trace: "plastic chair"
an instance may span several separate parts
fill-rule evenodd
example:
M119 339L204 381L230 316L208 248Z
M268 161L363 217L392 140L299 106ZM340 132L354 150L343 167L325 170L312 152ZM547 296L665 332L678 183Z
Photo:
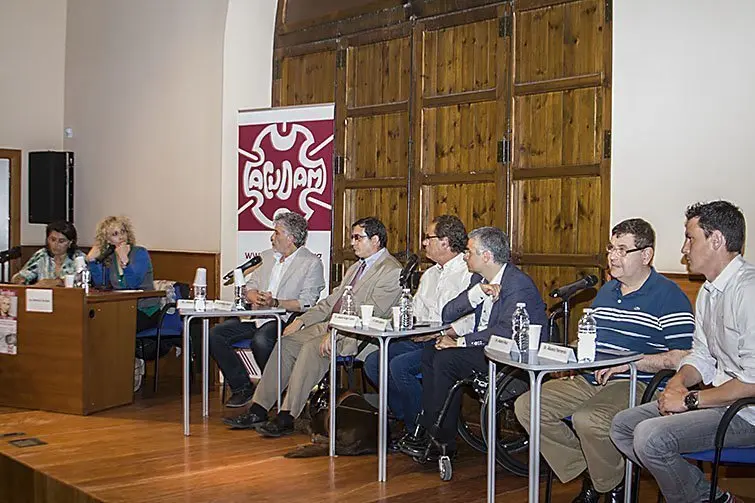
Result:
M175 282L173 285L174 296L175 302L166 302L159 312L157 326L136 333L137 343L141 344L143 353L143 340L147 338L152 338L156 339L156 349L153 391L157 391L159 372L159 360L160 342L162 338L182 338L183 323L180 316L176 308L177 300L188 297L189 286L184 283ZM183 350L191 351L191 348L183 348Z

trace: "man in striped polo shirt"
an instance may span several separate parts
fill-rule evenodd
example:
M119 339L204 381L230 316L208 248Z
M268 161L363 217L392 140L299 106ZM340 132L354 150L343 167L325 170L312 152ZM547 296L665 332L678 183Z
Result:
M612 279L600 289L592 304L593 314L597 322L597 347L641 352L646 356L637 362L639 396L654 373L662 369L675 368L691 346L694 324L690 301L675 283L657 273L651 265L654 254L655 232L649 223L641 219L630 219L621 222L612 229L610 242L607 246L608 263ZM582 490L573 503L598 502L604 493L606 502L623 502L623 486L624 464L623 457L610 440L609 433L612 417L627 407L629 395L629 368L625 365L588 374L551 380L543 385L541 413L541 451L556 475L565 483L584 473ZM515 411L518 419L525 428L529 428L529 392L516 400ZM571 416L571 427L563 421Z

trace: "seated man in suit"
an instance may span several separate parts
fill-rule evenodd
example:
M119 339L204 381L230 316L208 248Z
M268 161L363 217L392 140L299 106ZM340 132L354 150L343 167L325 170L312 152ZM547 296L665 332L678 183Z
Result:
M694 321L689 300L675 283L657 273L651 265L654 253L655 233L651 225L644 220L635 218L623 221L613 227L607 251L610 272L613 279L602 286L592 304L597 325L596 348L629 350L644 353L645 357L637 363L639 381L637 390L640 395L655 372L665 368L674 368L691 344ZM541 411L541 451L556 475L565 483L584 473L582 490L573 502L578 503L623 501L623 487L624 463L621 455L610 441L609 430L613 416L629 405L628 365L609 369L601 369L589 374L550 380L542 386ZM520 423L529 431L530 411L529 392L516 400L515 412ZM571 416L571 428L562 420Z
M280 346L275 347L272 358L277 358L275 351L282 351L281 383L287 390L280 412L274 420L268 421L267 413L277 400L278 365L267 365L254 395L252 405L245 414L223 421L233 429L246 429L255 427L263 436L276 437L292 433L294 418L300 414L312 389L324 376L329 369L330 339L328 323L332 313L340 311L340 300L346 286L351 286L356 305L374 305L374 316L388 318L401 293L399 282L401 264L386 250L387 232L382 222L375 217L366 217L356 221L352 226L351 245L359 260L346 271L342 282L331 294L286 327ZM355 354L357 349L357 339L341 337L338 341L336 350L340 354Z
M307 222L303 216L293 212L285 212L275 217L273 233L271 237L272 248L261 252L262 264L251 273L247 283L246 298L249 303L257 307L281 307L288 311L284 322L289 323L293 314L305 311L316 303L322 290L325 286L322 261L317 256L304 246L308 235ZM263 371L277 341L277 322L261 320L243 322L236 317L214 326L210 333L209 342L210 354L216 361L232 391L232 395L226 404L227 407L242 407L252 400L253 388L242 362L231 345L241 340L252 339L251 347L255 360Z
M463 336L456 334L452 328L444 332L434 345L424 348L422 356L423 392L422 396L423 412L419 422L426 432L440 443L447 446L447 453L451 455L456 452L455 437L461 398L459 393L449 408L440 429L434 428L438 415L451 388L458 380L468 377L475 371L485 374L488 365L484 352L484 347L492 334L512 338L512 316L519 302L525 302L532 324L544 325L546 321L545 305L536 286L529 276L510 263L510 249L507 235L499 229L492 227L481 227L470 232L465 256L469 270L473 273L469 288L444 306L442 313L443 322L449 323L471 313L475 315L474 331ZM399 450L413 457L422 457L431 441L425 432L417 436L408 436L399 443ZM522 382L520 392L525 390L527 385Z
M422 274L417 292L413 299L414 315L418 321L440 322L442 309L448 301L454 298L469 285L471 274L466 266L463 253L467 243L467 235L465 227L459 218L453 215L441 215L434 218L428 227L423 242L427 258L436 263ZM421 409L422 386L417 376L420 372L421 354L424 346L433 344L436 334L425 336L395 340L388 347L389 369L389 378L388 403L391 410L398 419L403 421L408 432L415 431L415 421ZM379 352L375 351L365 359L364 370L371 382L379 384ZM474 323L474 317L470 315L453 323L456 333L464 334L470 332Z

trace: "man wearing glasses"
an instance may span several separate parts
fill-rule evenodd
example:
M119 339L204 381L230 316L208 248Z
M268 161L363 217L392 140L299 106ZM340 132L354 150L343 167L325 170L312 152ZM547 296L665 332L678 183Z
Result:
M399 281L401 265L386 249L387 232L383 223L373 216L357 220L351 227L351 247L359 260L346 271L342 283L328 296L288 325L283 332L280 346L276 345L270 357L272 362L277 360L277 351L281 351L281 385L288 388L279 413L273 420L268 421L267 413L277 400L278 365L267 365L254 394L252 404L246 413L234 418L224 419L224 423L234 429L256 428L261 435L268 437L278 437L293 433L294 418L299 416L313 387L323 378L329 367L330 339L328 324L332 313L340 311L340 299L346 286L351 286L356 305L374 305L374 316L386 318L390 316L392 306L396 305L401 292ZM341 336L336 349L340 355L357 354L357 340Z
M694 320L689 300L675 283L657 273L651 265L654 254L655 232L649 223L641 219L631 219L620 222L612 230L610 241L606 248L611 279L599 290L592 304L593 314L597 322L597 348L634 351L646 355L637 362L639 395L654 373L662 369L675 368L691 346L694 329ZM542 386L541 425L541 452L558 478L565 483L583 474L582 490L573 503L598 502L605 492L605 502L623 502L623 486L624 464L623 457L610 440L609 431L613 416L627 407L629 396L629 367L623 366L598 370L593 373L554 379ZM518 419L525 428L529 428L529 392L516 399L515 410ZM563 421L571 416L571 427Z

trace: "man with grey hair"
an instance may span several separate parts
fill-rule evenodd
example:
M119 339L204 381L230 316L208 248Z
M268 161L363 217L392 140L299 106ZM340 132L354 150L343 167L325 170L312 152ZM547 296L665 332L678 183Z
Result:
M462 336L447 332L438 338L434 346L425 347L422 354L423 396L423 412L419 423L426 429L415 438L407 438L400 443L399 450L415 458L423 457L432 438L447 446L446 454L452 455L456 451L455 440L461 394L457 394L439 428L433 426L452 386L458 381L471 375L476 371L484 374L487 369L484 347L492 334L512 339L512 316L519 302L525 302L532 324L544 325L546 321L545 305L535 284L529 276L510 263L510 250L508 236L502 231L494 227L481 227L469 233L465 258L469 271L473 273L469 288L445 305L442 311L443 323L450 323L474 312L474 331ZM522 384L519 394L526 388Z
M274 217L274 228L271 238L272 248L261 252L262 264L252 272L246 286L246 299L253 307L282 307L288 312L284 320L286 325L294 319L293 313L300 313L315 305L325 285L322 260L304 246L308 235L306 218L294 212L285 212ZM227 407L241 407L251 402L254 390L241 360L233 349L233 343L251 338L251 347L255 360L263 371L277 341L277 325L275 321L243 321L233 318L215 326L211 331L209 341L210 354L216 361L232 391L232 395L226 404Z

